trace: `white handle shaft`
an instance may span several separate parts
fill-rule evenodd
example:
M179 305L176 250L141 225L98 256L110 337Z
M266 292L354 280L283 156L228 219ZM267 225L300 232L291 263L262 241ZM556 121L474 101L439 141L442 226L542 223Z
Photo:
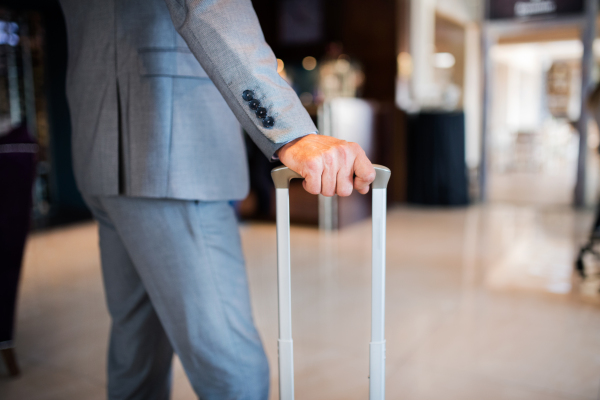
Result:
M289 192L288 188L276 188L276 210L278 273L278 301L279 323L278 357L279 363L279 395L280 400L294 400L293 354L292 327L291 318L291 280L290 257L290 237Z
M384 400L385 396L385 285L385 260L386 238L386 189L373 189L372 200L372 302L371 325L369 399L374 400Z

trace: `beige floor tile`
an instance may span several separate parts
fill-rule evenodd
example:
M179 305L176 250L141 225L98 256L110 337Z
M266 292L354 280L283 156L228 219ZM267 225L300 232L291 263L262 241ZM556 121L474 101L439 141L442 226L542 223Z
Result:
M4 374L0 379L0 397L4 400L52 400L81 399L100 400L106 398L106 393L104 385L98 384L80 375L75 375L68 371L64 371L51 366L43 365L39 364L23 368L22 375L17 378L7 378Z
M176 355L173 361L173 381L172 400L196 400L197 398L191 386L179 359Z
M509 381L503 381L492 376L465 372L455 368L443 369L437 369L430 366L414 365L409 367L403 368L388 376L387 397L396 400L432 400L449 399L472 400L593 400L597 397L580 397L569 394L557 394L546 390L516 383Z

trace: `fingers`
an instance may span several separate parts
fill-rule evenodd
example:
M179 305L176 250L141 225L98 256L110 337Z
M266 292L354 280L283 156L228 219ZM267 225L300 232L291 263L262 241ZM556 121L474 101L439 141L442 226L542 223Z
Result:
M321 181L323 168L321 163L316 161L306 163L306 167L305 171L302 175L304 176L303 187L307 192L315 195L321 193L322 183Z
M353 187L353 181L354 171L353 166L355 157L353 153L348 156L347 152L343 152L343 158L340 169L337 173L336 192L338 195L343 197L348 196L352 193Z
M336 190L336 179L338 171L339 160L337 154L325 153L323 156L324 166L321 183L321 193L325 196L330 197L334 195Z
M337 147L333 153L327 153L323 156L324 160L324 169L322 177L322 187L321 194L328 197L338 194L340 196L348 196L352 193L353 185L353 174L354 176L353 165L355 156L354 152L353 144L344 142L344 145Z
M369 189L369 185L374 181L376 174L375 170L373 166L362 150L358 155L354 161L354 171L355 175L354 182L354 187L359 193L364 194L368 193Z
M280 160L291 169L300 173L304 178L303 185L306 191L312 194L322 194L326 196L332 196L336 193L340 196L349 196L354 188L362 194L367 194L369 186L375 177L375 170L362 149L358 144L349 142L328 136L309 134L282 146L278 153Z

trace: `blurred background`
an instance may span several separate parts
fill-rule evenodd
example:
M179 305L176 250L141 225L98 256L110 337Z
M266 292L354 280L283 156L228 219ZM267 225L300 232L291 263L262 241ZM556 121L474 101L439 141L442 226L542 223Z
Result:
M254 6L266 38L278 59L277 70L293 87L322 134L360 143L372 160L393 170L388 192L387 389L389 399L600 399L600 224L595 215L599 197L600 46L597 0L254 0ZM96 227L76 187L71 164L71 129L65 95L67 48L64 18L56 0L0 0L0 303L0 399L105 399L105 359L109 326L100 273ZM347 198L309 196L297 181L291 188L293 298L296 392L299 399L359 399L367 397L370 299L370 196L355 194ZM271 400L277 398L277 328L274 190L270 177L271 164L246 135L252 187L247 198L237 204L255 317L271 364ZM195 399L180 364L175 359L173 399Z

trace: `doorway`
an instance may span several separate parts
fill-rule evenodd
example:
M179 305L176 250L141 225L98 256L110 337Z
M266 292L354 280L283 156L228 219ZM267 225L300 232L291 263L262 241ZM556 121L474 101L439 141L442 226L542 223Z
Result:
M559 41L504 44L496 44L491 49L490 54L493 71L489 139L489 197L490 201L540 205L572 205L576 176L579 138L575 125L579 117L581 106L581 59L584 48L579 40L557 40ZM598 146L598 129L594 126L590 129L588 142L590 150L589 162L599 164L593 148ZM598 165L588 167L590 184L596 185Z

